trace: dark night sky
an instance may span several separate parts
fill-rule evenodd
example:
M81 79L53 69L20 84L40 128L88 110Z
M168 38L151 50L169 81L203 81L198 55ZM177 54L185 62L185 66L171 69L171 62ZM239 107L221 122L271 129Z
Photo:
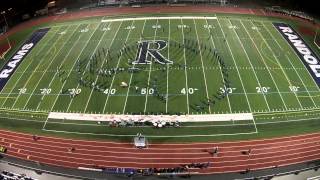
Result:
M49 0L1 0L0 9L1 11L5 10L9 8L14 8L14 9L19 11L20 12L31 12L36 10L46 5L48 1Z

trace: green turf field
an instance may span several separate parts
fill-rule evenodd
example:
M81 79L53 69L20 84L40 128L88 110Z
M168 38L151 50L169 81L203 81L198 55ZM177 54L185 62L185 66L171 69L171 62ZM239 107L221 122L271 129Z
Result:
M36 123L35 128L58 132L73 132L81 134L104 134L133 135L139 132L161 136L190 135L201 135L220 136L234 134L256 134L260 131L266 133L272 132L272 128L267 132L267 126L278 126L283 121L292 121L292 124L308 121L319 125L316 118L320 103L320 93L319 88L295 52L272 24L275 20L247 18L234 16L217 16L217 18L183 18L173 15L166 18L152 18L144 16L137 20L123 19L112 21L104 16L91 21L68 22L48 26L52 28L23 61L0 94L1 117L10 123L15 122L18 127L22 123ZM255 119L245 122L187 123L179 131L170 128L160 131L150 128L110 129L95 122L47 119L48 112L59 112L97 114L221 114L240 113L254 113ZM151 64L135 64L139 48L139 41L153 42L160 39L167 44L160 52L163 57L173 63L161 64L149 54L146 60ZM149 43L149 49L157 49L156 43Z

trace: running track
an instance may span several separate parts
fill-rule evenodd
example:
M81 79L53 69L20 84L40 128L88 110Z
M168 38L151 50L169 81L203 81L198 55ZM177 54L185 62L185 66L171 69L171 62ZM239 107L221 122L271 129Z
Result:
M283 166L316 160L320 160L320 133L302 135L270 139L232 142L210 143L170 144L150 144L147 149L138 149L134 148L132 143L123 143L99 141L90 141L67 139L53 137L41 136L39 140L35 141L32 135L3 130L0 130L0 145L7 147L7 155L14 157L52 165L74 168L82 167L93 168L97 166L106 167L156 168L165 168L176 167L185 164L203 162L211 162L211 166L206 169L191 169L190 172L205 174L210 174L232 172L242 172L248 169L253 170ZM220 148L217 156L213 156L206 150L212 150L216 145ZM251 150L250 156L241 152ZM68 150L72 147L76 148L72 153Z

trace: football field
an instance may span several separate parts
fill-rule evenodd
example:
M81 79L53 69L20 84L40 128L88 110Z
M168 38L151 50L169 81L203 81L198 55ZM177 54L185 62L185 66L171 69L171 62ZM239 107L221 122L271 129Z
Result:
M278 31L270 20L217 16L177 16L155 17L144 16L137 18L111 18L103 17L94 21L83 21L66 23L50 26L47 33L24 59L5 85L0 94L0 108L7 111L38 112L48 113L52 112L94 114L107 114L130 115L138 114L151 115L179 114L183 115L253 113L278 113L296 111L315 111L319 108L320 100L320 94L319 87L308 70L294 50L286 40ZM59 130L54 123L63 121L40 117L44 129L52 129ZM259 132L253 121L244 129L236 132ZM225 128L221 134L232 133L230 128ZM200 131L194 130L194 134Z

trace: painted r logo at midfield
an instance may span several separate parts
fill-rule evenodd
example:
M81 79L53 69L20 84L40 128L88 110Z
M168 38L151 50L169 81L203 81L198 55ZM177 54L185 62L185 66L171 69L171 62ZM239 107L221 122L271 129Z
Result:
M138 44L138 50L135 61L132 62L132 64L151 64L151 61L148 61L148 56L151 55L152 59L153 59L160 64L173 64L173 62L165 58L160 52L163 49L167 46L167 42L163 40L146 40L144 41L139 41ZM149 47L151 44L155 44L157 48L154 49Z

